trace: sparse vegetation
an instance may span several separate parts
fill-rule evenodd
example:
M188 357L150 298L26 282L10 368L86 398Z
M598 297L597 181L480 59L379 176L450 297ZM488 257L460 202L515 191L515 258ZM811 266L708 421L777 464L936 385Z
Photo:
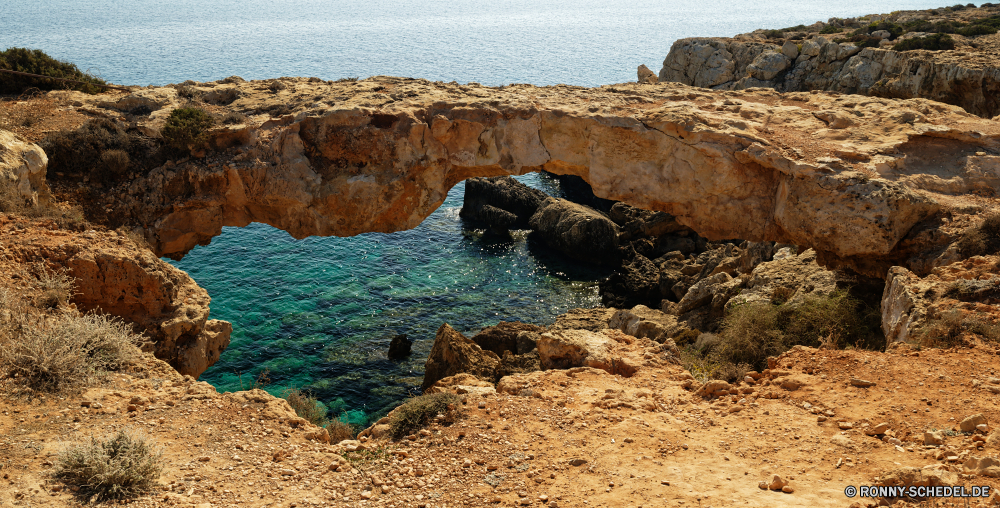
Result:
M927 321L921 333L916 338L917 345L923 347L949 348L963 345L963 339L966 332L976 335L989 342L1000 342L1000 325L988 320L977 314L964 315L961 310L953 309Z
M103 439L91 438L89 443L70 447L60 453L56 465L55 476L67 484L79 488L78 495L92 501L126 498L145 493L153 488L162 471L162 452L154 446L146 436L133 429L125 428Z
M899 42L891 48L895 51L926 50L936 51L939 50L949 50L954 49L955 45L954 41L949 35L939 33L930 36L907 39Z
M214 119L204 110L197 108L178 108L171 112L161 132L165 142L171 147L181 151L187 152L194 147L206 141L208 131L214 124Z
M328 411L325 405L317 399L311 393L295 388L291 388L282 391L282 398L286 399L298 416L307 420L311 423L318 426L325 426L330 422L327 416Z
M399 439L424 427L435 417L440 413L446 421L455 421L460 415L459 407L461 403L461 398L455 394L447 393L436 393L434 394L422 395L409 400L395 410L390 416L390 435L395 439Z
M54 309L61 305L66 305L72 296L75 285L75 279L69 276L68 272L65 268L58 270L52 270L42 263L37 263L32 267L35 274L36 285L43 292L36 300L36 305L42 309Z
M224 124L243 124L247 122L247 118L244 114L234 111L230 111L223 117L222 122Z
M7 74L3 72L3 77L0 81L0 94L19 95L33 88L44 90L73 89L93 94L102 91L101 84L107 84L104 80L82 71L74 64L60 61L39 50L33 50L25 48L8 48L0 53L0 68L9 70L58 78L70 79L84 82L76 83L57 80Z
M158 143L137 130L108 119L94 119L73 131L51 133L40 145L49 157L49 174L58 177L59 172L71 178L81 178L86 175L95 182L114 183L121 181L126 175L129 169L144 170L157 166L165 160Z
M330 420L326 427L332 443L337 443L341 441L354 438L357 433L357 429L347 422L339 418L335 418Z
M969 257L989 254L1000 252L1000 213L994 212L987 216L982 223L968 228L964 233L958 244L959 250L964 257Z
M137 362L140 356L139 346L144 339L124 324L112 318L95 314L80 315L69 312L53 314L44 313L26 303L24 297L0 290L0 308L5 310L0 316L0 374L12 379L24 388L35 391L55 392L78 388L94 381L110 371L120 370ZM57 272L50 275L48 281L38 284L51 286L55 292L66 291L69 286L63 274ZM47 305L47 301L42 299L41 304Z
M708 353L716 363L737 365L746 364L758 370L765 368L767 356L776 356L796 345L841 347L850 346L873 349L882 347L880 336L880 317L877 312L841 291L828 296L808 295L800 300L777 304L754 303L735 307L724 317L718 343Z

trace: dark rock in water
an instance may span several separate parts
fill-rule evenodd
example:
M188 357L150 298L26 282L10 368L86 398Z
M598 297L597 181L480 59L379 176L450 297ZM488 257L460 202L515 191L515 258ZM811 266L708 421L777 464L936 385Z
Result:
M534 349L529 352L522 354L514 354L510 351L506 351L500 361L500 364L497 370L497 381L501 378L508 375L532 372L540 370L540 358L537 349Z
M496 229L528 229L531 216L536 212L539 206L548 196L543 192L529 187L508 176L486 178L471 178L466 181L464 200L460 215L465 218L482 221Z
M551 173L546 173L559 181L560 189L567 200L590 207L607 214L616 202L616 201L599 198L594 194L591 186L581 177L574 175L559 175Z
M523 332L531 332L538 333L544 330L543 327L527 323L515 322L501 322L495 326L486 328L470 339L484 350L493 352L499 356L503 355L505 351L510 351L516 354L519 353L518 346L518 335Z
M568 257L593 264L616 265L620 262L618 236L619 230L616 224L607 217L594 209L559 198L547 198L530 220L530 226L545 243Z
M617 224L622 230L624 237L629 239L641 237L655 237L678 232L689 233L691 230L677 222L674 216L663 212L656 212L630 206L622 202L618 202L613 205L608 213L609 218Z
M660 270L651 260L639 254L635 254L630 262L623 265L620 271L599 283L599 289L604 307L631 308L637 305L651 303L655 306L659 305L660 295Z
M493 381L499 362L499 356L490 351L484 351L480 346L445 323L439 328L429 356L425 364L424 378L421 389L425 390L439 380L460 373L466 373L488 381Z
M573 309L561 315L557 316L555 323L549 327L552 330L574 330L579 329L592 331L596 332L608 327L608 323L615 312L614 308L595 308L593 309Z
M388 358L392 360L405 358L411 354L412 341L408 339L405 333L394 337L391 342L388 351Z

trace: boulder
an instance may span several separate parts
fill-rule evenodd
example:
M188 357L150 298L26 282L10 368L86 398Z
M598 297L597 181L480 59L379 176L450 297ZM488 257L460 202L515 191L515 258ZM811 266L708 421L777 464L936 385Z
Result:
M653 72L644 64L638 67L637 72L638 83L655 84L659 81L658 80L657 75Z
M510 375L527 373L541 370L540 360L540 356L536 348L530 351L522 354L515 354L510 351L505 351L500 361L496 376L497 379Z
M800 254L778 259L782 256L775 255L776 260L762 263L753 269L745 290L733 298L727 305L743 304L757 302L771 303L775 301L782 302L798 302L808 294L828 295L837 289L835 273L820 266L816 261L816 253L811 248Z
M540 204L548 197L544 192L531 188L509 176L481 177L467 179L466 184L463 205L459 215L470 219L479 220L499 229L525 229L529 227L528 221L537 210Z
M473 375L466 373L460 373L455 375L446 377L437 381L431 386L424 390L424 394L443 393L452 393L460 395L469 394L482 396L496 393L493 383L489 381L485 381Z
M988 424L986 417L981 413L972 415L965 418L960 422L959 427L962 432L974 432L977 430L977 426L983 424Z
M718 287L733 280L729 273L721 272L710 277L700 280L691 287L677 305L676 310L676 314L683 314L702 306L711 303Z
M639 304L631 309L618 310L611 319L607 327L620 330L627 334L640 338L644 337L662 343L685 329L684 325L679 325L675 316Z
M658 302L661 298L660 270L651 260L639 254L633 254L630 261L624 264L619 271L599 283L599 290L602 299L602 303L605 307L628 308L641 304Z
M539 207L529 222L530 226L546 244L573 259L595 264L616 265L620 262L618 246L619 227L606 216L589 207L558 198L548 198Z
M46 181L48 158L42 148L33 143L28 143L11 132L0 129L0 180L5 180L11 183L19 197L26 203L37 205L46 205L51 201L52 197Z
M543 370L556 369L565 369L584 366L598 368L608 363L609 353L614 341L604 334L585 330L575 330L569 329L551 331L542 334L537 344L538 353L540 358L540 365Z
M963 465L966 473L995 478L1000 478L1000 460L996 457L969 457Z
M792 62L791 59L782 53L776 52L764 52L757 56L751 64L747 66L747 70L752 77L761 80L772 80L780 73L789 67Z
M485 328L470 339L477 344L484 350L490 351L501 357L506 350L517 354L521 352L518 348L518 336L523 332L530 332L537 333L543 331L544 328L536 325L513 321L503 321L494 326Z
M425 365L424 378L421 389L425 390L441 379L461 373L467 373L484 380L493 380L500 358L492 351L485 351L478 345L445 323L438 329L435 340Z
M902 467L881 475L879 480L875 485L880 486L903 487L918 486L952 486L958 483L958 475L955 473L942 468L940 464L924 467L925 468L907 467Z
M592 309L573 309L556 317L556 322L550 326L550 331L559 330L585 330L596 332L609 327L609 321L616 311L614 308L594 308Z
M411 354L412 341L404 334L394 336L390 343L387 355L390 360L395 360L405 358Z

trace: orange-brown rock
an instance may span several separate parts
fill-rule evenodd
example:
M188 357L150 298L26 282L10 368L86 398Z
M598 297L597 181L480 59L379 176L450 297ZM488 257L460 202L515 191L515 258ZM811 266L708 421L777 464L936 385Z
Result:
M65 268L75 280L75 292L70 301L82 311L93 311L113 315L133 324L152 341L153 352L183 374L197 378L201 373L218 360L220 354L228 345L232 327L229 322L208 319L210 298L207 292L196 284L186 273L159 259L153 253L117 231L85 231L81 233L64 230L51 221L41 221L25 226L11 216L0 215L0 264L13 272L28 263L43 262L51 269Z
M450 187L471 176L514 175L540 170L583 176L599 196L675 215L678 222L711 239L774 240L816 249L822 263L852 266L881 278L889 266L903 263L929 244L901 242L915 225L933 216L953 194L996 187L1000 124L972 116L958 108L920 99L896 100L823 93L777 93L769 90L713 91L671 83L655 85L622 84L596 88L513 86L495 88L378 76L354 83L281 78L286 87L276 95L263 82L195 84L198 94L234 89L239 98L224 107L251 115L247 125L225 128L245 132L246 145L194 160L169 163L117 190L115 207L142 225L157 254L177 257L220 233L222 227L264 222L289 231L293 236L326 235L348 236L370 231L389 232L416 226L442 203ZM134 92L161 105L143 124L153 125L180 102L173 88L151 88ZM293 113L276 120L254 114L276 104L290 105Z

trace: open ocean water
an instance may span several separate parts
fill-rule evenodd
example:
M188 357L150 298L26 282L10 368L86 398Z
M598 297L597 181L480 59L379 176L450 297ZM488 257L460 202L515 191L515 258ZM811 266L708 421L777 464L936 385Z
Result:
M217 80L234 74L250 80L287 76L314 76L327 79L392 75L492 85L520 83L594 86L635 80L636 66L644 63L657 73L674 40L694 36L727 36L762 28L783 28L838 17L945 6L941 0L888 1L576 0L411 0L0 0L0 47L35 47L115 83L140 85ZM212 317L233 322L233 342L220 361L201 377L223 390L237 390L267 369L275 394L290 386L310 389L335 412L358 424L382 414L416 390L437 328L445 321L468 335L505 319L547 324L567 309L599 305L596 282L606 272L564 261L517 231L509 241L490 237L458 218L464 184L457 185L440 208L415 229L392 234L367 234L349 238L313 238L297 241L283 232L262 224L226 229L206 247L198 247L175 265L187 272L212 295ZM411 359L393 363L384 356L390 337L403 332L416 342ZM525 183L558 196L561 192L556 181L538 174L519 177Z

